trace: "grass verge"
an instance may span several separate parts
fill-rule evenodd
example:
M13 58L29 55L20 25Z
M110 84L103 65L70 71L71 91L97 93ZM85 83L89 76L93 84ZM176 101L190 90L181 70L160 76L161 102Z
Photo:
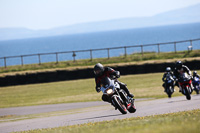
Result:
M84 79L82 80L77 80L57 82L39 84L23 85L4 87L0 87L0 108L13 107L21 106L42 105L47 104L68 103L77 102L96 101L100 101L102 93L96 93L95 87L95 83L94 79ZM135 96L135 98L163 98L168 96L163 92L162 84L162 80L163 73L150 73L152 74L129 75L120 77L118 80L127 84L129 89ZM177 91L171 96L178 96L182 95Z
M41 129L37 130L23 131L29 133L29 132L34 133L41 133L39 132L46 133L62 132L79 133L92 133L96 132L100 133L111 132L119 133L123 132L130 133L136 132L134 133L152 133L150 132L157 133L166 133L170 132L175 133L187 133L191 132L194 133L198 133L199 131L200 119L200 109L196 110L188 111L173 113L158 115L142 117L131 118L120 120L107 121L91 123L69 126L55 128Z

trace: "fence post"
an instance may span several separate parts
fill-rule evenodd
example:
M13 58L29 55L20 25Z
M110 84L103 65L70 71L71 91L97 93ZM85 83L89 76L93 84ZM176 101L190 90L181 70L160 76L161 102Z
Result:
M160 52L160 44L158 44L158 55Z
M143 57L143 45L141 45L141 51Z
M38 54L39 64L40 65L41 65L41 61L40 54Z
M175 54L177 52L176 49L176 42L174 42L174 48Z
M127 47L126 46L124 47L125 53L125 57L127 57Z
M56 64L58 64L58 53L56 53Z
M192 40L190 40L191 52L193 49L192 44Z
M6 61L6 57L4 57L4 63L5 69L7 66Z
M108 55L108 60L110 58L109 49L110 48L107 49Z
M23 67L23 56L21 56L21 64Z
M90 50L90 56L91 62L93 58L92 55L92 50Z
M73 52L73 56L72 54L73 58L74 63L75 61L75 59L76 55L74 51Z

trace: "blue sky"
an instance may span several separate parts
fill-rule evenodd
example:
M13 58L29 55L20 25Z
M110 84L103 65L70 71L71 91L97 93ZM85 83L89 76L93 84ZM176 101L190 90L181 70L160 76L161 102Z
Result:
M42 29L48 29L63 26L71 25L79 23L99 21L115 19L131 17L146 17L155 15L164 12L185 7L193 5L200 3L200 0L0 0L0 28L16 27L20 27L37 30Z

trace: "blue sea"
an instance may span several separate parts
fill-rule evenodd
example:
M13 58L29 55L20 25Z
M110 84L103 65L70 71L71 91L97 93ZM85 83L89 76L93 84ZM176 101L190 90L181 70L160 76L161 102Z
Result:
M49 37L37 38L4 41L0 41L0 57L15 56L44 53L61 52L82 50L95 49L115 47L141 45L154 44L177 41L188 40L200 38L200 23L195 23L191 24L187 24L164 26L154 27L131 29L121 30L102 32L81 34L67 35ZM50 55L40 55L41 62L56 62L56 57L55 53ZM108 57L108 53L105 49L100 51L92 51L92 58ZM21 65L21 58L6 58L6 65ZM38 63L38 56L33 56L29 57L23 57L23 63L26 64ZM58 60L61 61L69 60L73 60L72 53L64 53L62 54L58 54ZM77 52L76 55L76 59L90 59L90 52ZM174 44L168 45L160 45L160 52L174 51ZM125 53L124 49L109 50L110 57L122 55ZM176 49L178 51L183 50L187 50L190 43L188 42L186 43L178 43ZM143 48L143 52L158 52L158 46L149 46ZM127 49L127 53L130 54L134 53L141 52L141 47L133 47ZM200 49L200 41L192 42L193 49ZM0 59L0 67L4 66L4 59Z

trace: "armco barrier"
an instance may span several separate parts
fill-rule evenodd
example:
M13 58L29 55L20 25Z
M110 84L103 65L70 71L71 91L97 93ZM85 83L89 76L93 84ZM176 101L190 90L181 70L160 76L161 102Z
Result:
M59 70L47 72L43 72L31 73L21 74L10 76L0 77L0 86L22 85L25 84L43 83L59 81L71 80L80 79L93 78L94 76L93 72L93 68L83 68L85 69L67 70ZM112 66L113 69L120 71L121 75L136 74L153 73L157 72L161 72L165 71L165 68L169 66L170 67L174 68L174 62L169 62L171 63L157 63L138 65L132 65L116 66ZM200 68L200 60L196 60L192 61L187 61L183 63L188 66L191 70L199 70Z
M24 58L33 57L37 57L38 59L38 63L39 65L46 62L42 62L42 57L45 56L49 55L53 55L56 56L52 59L57 63L59 62L59 58L58 58L60 54L71 54L73 58L74 62L76 60L77 54L78 53L88 53L90 57L90 60L93 60L93 52L101 51L105 51L106 54L107 52L107 58L109 59L111 55L110 54L112 50L121 50L120 53L121 55L121 52L125 54L122 54L126 57L128 53L127 52L128 49L133 48L138 48L142 49L140 51L142 57L145 53L145 52L144 48L146 47L153 46L157 47L157 52L158 54L163 51L161 51L160 46L167 45L174 45L174 52L177 53L177 44L181 44L187 43L188 49L188 51L193 49L193 47L195 47L200 44L199 43L195 43L193 42L200 41L200 38L196 38L198 39L186 40L171 42L158 43L152 44L134 45L130 46L114 47L107 48L93 49L84 50L72 51L55 52L51 53L41 53L25 55L11 56L4 57L0 57L0 67L4 67L3 66L6 68L8 64L8 59L18 59L19 63L19 65L21 61L21 66L25 65L24 64ZM81 56L81 55L82 54L78 55ZM150 51L145 51L148 52ZM85 59L87 59L86 57Z

